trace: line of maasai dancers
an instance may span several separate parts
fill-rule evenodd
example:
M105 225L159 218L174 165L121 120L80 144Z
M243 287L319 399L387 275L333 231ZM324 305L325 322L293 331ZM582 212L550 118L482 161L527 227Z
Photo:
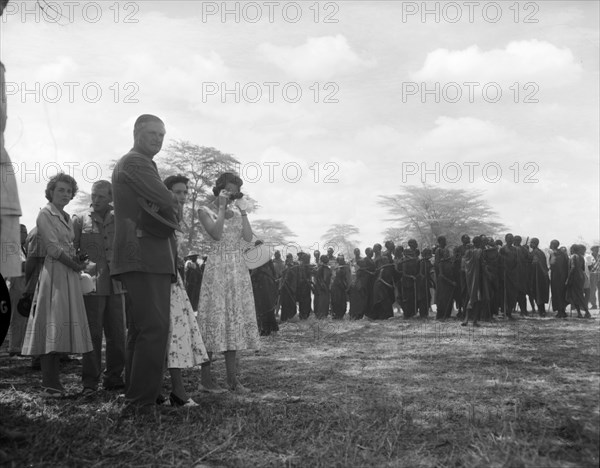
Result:
M553 239L547 254L539 248L539 240L534 238L522 244L522 237L506 234L505 242L481 235L472 239L467 235L462 236L462 244L450 249L444 236L439 236L436 247L419 250L417 240L409 239L406 248L390 241L365 249L363 258L360 249L354 249L354 258L348 262L342 254L335 255L331 247L324 256L314 251L315 263L311 263L311 255L299 252L296 261L291 253L283 260L279 251L275 251L273 260L253 272L253 278L261 277L261 288L254 281L259 327L264 335L276 329L275 310L280 309L280 320L284 322L298 315L300 320L307 319L313 312L318 319L330 317L339 321L348 313L350 320L368 319L385 320L401 313L404 318L427 318L435 305L435 318L439 320L450 319L454 310L464 326L471 322L476 326L499 315L513 321L517 306L522 316L527 316L527 301L533 312L545 317L550 306L558 318L567 318L567 305L581 318L591 318L587 302L596 308L600 265L597 246L592 247L592 255L586 257L586 246L573 244L568 251ZM263 293L269 289L271 299L265 302Z

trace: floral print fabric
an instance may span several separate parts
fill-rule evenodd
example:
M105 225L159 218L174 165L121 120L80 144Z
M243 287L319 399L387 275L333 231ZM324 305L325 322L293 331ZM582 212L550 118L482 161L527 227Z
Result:
M242 256L243 250L249 246L242 238L242 216L235 211L233 217L225 220L222 238L218 241L212 241L203 277L198 310L198 316L206 348L210 352L218 352L259 348L259 338L255 306L250 275ZM217 216L215 212L207 207L200 208L215 220Z

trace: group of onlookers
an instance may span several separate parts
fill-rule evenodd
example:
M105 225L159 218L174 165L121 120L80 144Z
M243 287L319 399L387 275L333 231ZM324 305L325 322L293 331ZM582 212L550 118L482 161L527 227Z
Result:
M35 228L29 232L21 225L20 269L24 274L11 277L10 290L14 308L9 344L11 353L37 357L42 371L42 393L50 398L65 395L59 372L61 355L82 353L82 396L93 396L101 383L105 390L126 390L126 400L135 411L161 402L162 371L168 367L173 387L168 400L175 406L196 406L184 387L180 369L201 367L201 391L222 393L212 376L210 364L213 352L224 352L228 387L232 391L247 391L238 379L236 350L258 348L258 337L278 330L277 313L283 323L298 314L301 321L309 317L343 319L347 311L350 319L387 319L402 311L405 318L427 318L434 303L438 320L450 318L455 306L465 326L471 319L474 325L501 313L511 320L518 305L521 315L527 314L527 297L532 310L545 317L547 303L564 319L567 305L589 318L588 302L596 309L600 275L599 246L593 246L588 257L584 245L573 244L568 252L554 239L546 256L535 237L523 246L521 237L507 234L504 242L484 236L462 236L462 243L451 251L442 235L434 248L420 251L414 238L404 248L389 241L366 249L364 258L357 248L350 263L330 248L325 256L314 251L315 264L305 252L282 259L279 250L268 263L249 271L243 259L242 239L247 243L253 239L238 175L223 173L215 183L213 200L197 212L212 245L200 265L196 251L187 255L185 264L178 255L181 213L186 200L188 179L181 174L161 180L152 158L161 148L165 125L155 116L143 115L135 122L134 148L117 163L112 183L103 179L92 184L90 208L70 216L64 209L77 193L77 181L67 174L59 173L48 182L45 193L48 203L38 214ZM106 343L106 366L102 366L103 335Z
M92 184L90 208L70 216L64 209L78 191L77 181L67 174L58 174L49 181L44 194L49 203L39 212L35 227L30 232L21 224L21 276L10 277L10 293L14 308L9 337L11 354L36 357L42 372L42 393L50 398L65 394L59 373L61 355L82 353L82 396L94 395L101 381L105 390L127 389L128 402L136 411L163 401L160 391L163 370L168 367L173 388L168 400L175 406L196 406L184 387L180 369L201 367L201 391L222 393L209 371L212 352L224 352L229 390L246 392L237 377L236 349L258 348L258 337L278 330L277 314L283 323L298 314L302 321L314 313L317 318L343 319L348 310L350 319L387 319L402 311L405 318L427 318L434 303L438 320L448 319L455 307L465 326L471 319L474 325L501 313L510 320L518 305L521 315L527 315L527 298L532 310L545 317L547 303L564 319L568 305L589 319L588 304L597 309L600 275L600 256L596 245L586 257L586 247L575 243L568 251L553 239L546 255L535 237L523 246L521 237L507 234L504 242L483 236L462 236L462 243L451 251L442 235L435 248L419 250L416 240L410 239L405 248L390 241L366 249L364 258L358 248L350 262L329 248L326 255L314 252L315 264L305 252L282 259L279 251L265 264L249 272L243 260L240 239L251 241L253 236L239 192L242 182L235 174L225 173L215 183L213 202L199 210L200 220L215 247L198 263L199 253L190 252L183 263L177 254L178 224L187 194L188 179L180 174L161 181L150 156L161 147L153 145L153 128L164 129L162 122L154 116L142 116L136 123L134 149L118 162L112 183L103 179ZM106 343L106 365L102 366L103 335ZM113 212L113 200L125 210ZM113 188L115 181L120 185L116 199Z
M44 192L48 203L39 212L30 242L23 242L25 231L19 236L21 209L14 167L5 149L4 134L7 119L5 69L0 62L0 239L1 253L0 274L9 281L19 313L11 314L21 324L13 323L11 338L22 355L38 357L42 373L42 395L58 398L66 393L60 378L60 360L66 353L84 354L82 366L83 396L94 396L101 377L100 359L102 335L106 336L107 369L102 380L105 389L125 389L124 415L152 412L163 399L160 395L164 368L169 366L173 388L169 399L176 406L195 406L183 387L180 368L201 365L202 390L210 392L223 391L212 379L210 357L214 352L224 352L227 371L227 388L233 391L246 391L237 376L237 350L258 347L258 335L250 275L243 267L242 250L225 249L228 255L210 258L206 264L203 282L210 286L195 294L192 300L197 303L197 318L178 270L177 237L187 190L187 178L183 175L162 181L153 158L161 150L166 130L161 118L147 114L141 115L134 124L134 147L117 162L110 181L97 181L92 190L92 205L89 211L72 216L64 209L78 191L77 181L63 172L50 179ZM243 239L249 243L252 237L239 177L226 172L218 178L213 191L214 197L198 216L213 244L233 246ZM0 0L0 16L4 11L8 0ZM28 259L22 248L25 244L31 253Z
M241 239L249 243L253 236L240 187L244 184L236 174L224 173L216 181L212 197L198 212L199 219L218 255L211 255L199 266L196 253L191 253L184 264L178 254L183 206L186 200L188 179L180 174L161 180L152 158L161 149L165 131L164 123L153 115L141 115L134 125L134 148L118 161L113 172L112 182L100 180L93 184L89 209L71 215L64 209L79 191L76 179L61 172L49 180L45 192L48 203L38 214L35 227L30 233L22 226L18 274L12 274L10 284L15 307L10 332L10 352L38 359L42 374L41 396L60 397L66 393L60 378L60 359L67 354L82 354L82 397L93 397L101 383L105 390L124 390L126 404L123 415L152 411L167 399L161 395L163 372L168 368L173 389L168 399L173 406L197 406L184 387L180 369L199 368L202 383L197 390L211 393L246 392L238 377L238 350L258 348L259 341L251 278L242 256ZM227 373L225 389L216 383L211 372L212 355L215 351L224 353ZM106 342L106 367L102 366L103 335Z
M311 257L301 251L295 261L291 253L283 260L279 251L275 252L272 262L273 279L278 285L278 305L281 311L281 321L286 321L298 314L300 319L306 319L313 312L318 319L330 316L334 319L342 319L348 310L350 320L366 318L377 320L390 318L401 311L406 319L416 316L427 318L435 303L436 318L442 320L450 318L454 309L465 326L470 320L475 324L501 314L511 320L518 305L521 315L527 315L527 298L533 311L544 317L548 303L558 318L565 318L568 304L581 317L589 318L588 302L593 310L597 305L597 294L600 278L600 260L597 246L591 247L591 255L586 256L586 247L580 244L571 245L569 252L554 239L545 254L539 247L539 239L533 238L523 246L521 237L507 234L504 241L485 236L462 236L462 244L450 250L444 236L440 236L436 247L419 250L416 240L409 239L406 246L397 246L391 241L385 242L384 249L378 244L366 249L364 258L359 249L354 249L354 258L348 263L342 254L335 256L333 249L329 248L326 256L314 251L315 264L311 264Z

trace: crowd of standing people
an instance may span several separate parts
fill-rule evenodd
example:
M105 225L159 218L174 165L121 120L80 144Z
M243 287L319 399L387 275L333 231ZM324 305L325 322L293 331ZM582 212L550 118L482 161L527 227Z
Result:
M135 122L133 148L116 163L111 180L99 180L93 184L89 209L70 215L65 209L79 190L76 180L68 174L60 173L50 179L45 190L47 205L39 212L34 229L30 232L22 225L18 271L11 275L10 286L14 309L9 336L11 354L35 357L42 371L40 395L50 398L61 397L66 393L60 377L60 360L65 355L82 354L81 396L93 397L101 384L106 391L124 391L124 416L153 411L168 400L172 406L198 406L185 390L181 369L199 368L202 382L198 390L211 393L247 392L238 376L239 350L259 348L259 335L250 273L242 257L244 247L253 237L241 188L243 181L233 173L224 173L215 182L213 201L198 212L199 219L214 248L201 267L196 263L198 254L188 255L185 264L178 254L182 231L180 226L189 180L181 174L161 180L153 158L161 149L165 133L164 123L155 115L142 115ZM213 353L224 353L227 378L225 389L216 382L210 370ZM172 390L168 398L161 394L165 369L170 373ZM103 335L106 343L105 368L102 364ZM200 277L205 286L200 290Z
M365 249L363 257L358 247L350 261L330 247L325 255L300 252L282 259L279 250L264 264L249 271L243 254L254 238L246 210L247 204L240 189L244 182L234 173L223 173L215 182L212 201L197 212L210 244L200 266L196 251L181 259L177 252L182 240L181 219L190 181L182 174L161 180L153 157L161 150L166 125L155 115L141 115L134 124L134 147L116 163L111 181L100 180L93 183L89 209L70 215L65 209L79 190L75 178L61 172L49 180L44 194L48 203L37 215L36 226L29 232L21 224L18 274L11 274L10 288L14 306L9 346L11 353L35 357L42 371L41 394L51 398L66 395L60 376L60 357L82 353L81 396L93 396L101 385L106 390L125 391L124 415L150 411L167 400L174 406L197 406L184 387L181 369L199 368L202 392L248 392L239 379L239 350L259 348L259 335L269 335L298 314L300 320L324 318L385 320L401 313L406 318L427 318L434 307L437 320L449 319L455 309L464 326L501 315L511 320L517 308L526 316L528 301L532 312L545 317L548 306L564 319L569 303L579 317L591 318L587 303L596 308L600 266L597 246L592 246L591 260L586 261L586 247L574 243L568 252L556 239L551 242L548 259L535 237L522 244L522 237L506 234L504 242L487 237L462 235L462 243L451 250L442 235L434 248L419 249L417 241L409 238L406 246L397 246L391 241ZM226 370L225 389L214 380L211 363L214 353L223 353ZM172 390L167 399L161 393L165 369L169 370ZM103 335L106 343L104 367L102 363Z
M30 231L18 222L22 213L13 165L3 143L7 118L4 67L0 62L0 200L0 243L3 251L0 272L10 286L11 314L9 352L34 357L34 366L41 368L41 395L50 398L66 395L60 373L60 361L70 354L82 354L81 395L92 397L101 385L107 391L124 391L124 415L149 412L167 400L174 406L196 406L184 385L181 369L200 368L201 391L212 393L249 391L239 380L239 351L259 348L259 336L277 332L280 323L295 318L340 319L387 319L402 312L405 318L427 318L434 303L438 320L449 319L455 306L465 326L471 321L476 325L501 313L511 320L518 305L521 314L527 314L527 296L532 309L544 317L548 303L564 319L567 305L589 318L588 300L595 309L600 269L597 246L592 247L592 261L586 264L585 246L573 244L569 251L553 240L548 259L535 238L521 245L522 238L506 234L505 243L483 236L463 237L462 243L451 252L442 235L433 249L419 247L413 238L403 247L388 241L366 249L363 257L357 248L349 261L330 249L323 255L300 252L295 260L290 253L283 260L279 251L265 263L249 271L244 258L245 249L254 239L239 176L225 172L216 179L211 202L198 211L198 219L211 242L200 266L195 251L180 259L182 210L186 201L188 180L184 174L161 179L153 157L161 150L166 131L164 121L151 114L140 115L133 126L133 148L117 161L110 180L99 180L93 184L89 209L69 215L66 208L79 191L76 179L61 172L48 181L44 195L48 203L37 213L36 226ZM212 370L213 353L223 353L226 370L225 388L215 381ZM164 372L168 368L172 389L167 399L161 395ZM102 362L103 336L105 343L105 366ZM0 0L0 15L8 2Z
M580 244L573 244L568 251L555 239L550 244L549 257L539 248L539 239L533 238L522 245L522 237L509 234L502 240L480 235L472 239L467 235L462 235L462 244L450 249L444 236L439 236L437 246L420 251L416 239L409 239L406 246L396 246L391 240L365 249L364 258L358 248L354 250L354 257L348 263L342 254L335 256L331 247L324 256L314 251L315 264L311 264L311 257L303 252L298 253L296 261L290 253L284 261L277 250L273 259L274 281L278 282L281 321L289 320L298 313L300 319L306 319L312 312L318 318L342 319L347 311L350 321L365 318L376 320L388 319L401 312L404 318L427 318L435 305L435 319L442 320L451 318L454 310L466 326L470 321L477 327L481 320L488 321L499 315L513 321L517 306L521 315L528 315L528 301L532 312L546 317L549 308L555 312L557 318L567 318L566 309L569 304L577 313L577 317L592 318L587 307L590 300L592 309L597 307L597 294L600 278L600 262L597 245L591 248L592 256L586 256L586 247Z
M250 391L239 381L239 350L259 349L259 336L277 332L280 323L293 319L324 318L385 320L401 313L406 318L426 318L434 310L438 320L450 319L455 308L463 326L502 315L511 321L518 307L522 315L528 314L527 305L543 317L552 309L558 318L565 318L568 304L578 317L590 318L588 303L597 308L600 261L596 245L587 261L585 246L575 243L568 251L553 239L547 258L536 237L523 243L521 237L507 234L502 242L483 235L462 237L462 243L451 250L441 235L435 247L419 249L416 239L409 239L404 247L389 241L365 249L363 257L357 247L350 261L330 247L325 254L300 252L282 259L279 250L265 263L250 270L243 257L254 238L241 188L244 182L234 173L222 173L215 182L212 200L198 210L198 218L210 242L200 266L196 251L182 259L178 253L182 238L181 219L190 181L182 174L161 179L153 158L161 149L166 130L161 118L146 114L135 121L133 148L116 163L111 180L100 180L93 183L89 209L70 215L65 209L78 192L76 179L61 172L49 180L44 194L48 204L38 212L35 228L29 232L21 224L18 269L3 261L3 270L9 271L11 296L15 307L10 332L10 352L35 358L42 371L41 394L50 398L66 395L60 376L60 359L67 354L82 354L81 395L92 397L101 385L107 391L125 391L124 415L151 411L168 400L172 406L197 407L184 386L181 369L199 368L201 383L198 390L214 393ZM224 353L226 380L224 389L212 376L213 353ZM168 397L161 396L165 369L169 370L172 390ZM106 343L105 362L102 366L103 335Z

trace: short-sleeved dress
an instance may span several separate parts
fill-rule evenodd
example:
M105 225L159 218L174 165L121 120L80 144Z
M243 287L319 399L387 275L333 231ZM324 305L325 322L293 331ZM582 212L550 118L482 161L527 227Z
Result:
M74 234L71 218L66 219L54 205L50 203L39 212L36 223L37 231L46 255L34 295L31 312L29 317L22 351L23 355L41 355L54 352L69 353L85 353L93 350L80 281L80 274L57 260L63 251L68 255L75 255L73 244Z
M212 240L203 277L198 310L198 317L206 349L210 352L218 352L259 348L260 344L255 306L250 274L241 254L248 245L242 238L242 218L240 212L234 211L234 217L225 220L221 241ZM200 208L215 221L218 215L207 206Z
M170 336L168 344L167 363L167 368L189 368L197 366L208 360L208 356L196 317L181 277L177 270L177 282L171 285L170 320Z

